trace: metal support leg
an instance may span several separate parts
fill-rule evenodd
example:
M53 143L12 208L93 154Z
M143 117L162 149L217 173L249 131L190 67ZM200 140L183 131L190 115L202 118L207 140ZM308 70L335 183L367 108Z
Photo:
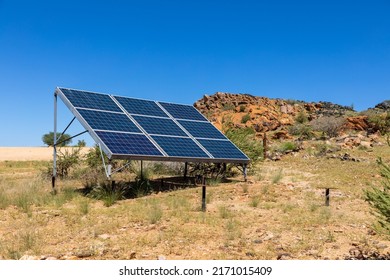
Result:
M142 159L140 163L141 175L140 174L141 178L140 178L142 182L144 178L143 174L144 176L143 171L143 162Z
M185 162L184 169L184 179L188 178L187 177L188 164L189 163Z
M55 92L54 97L54 129L53 134L54 132L53 141L53 165L52 184L52 190L53 194L56 194L56 185L55 187L57 172L57 152L56 148L57 140L57 95Z
M108 161L107 170L107 176L109 180L111 180L112 170L112 164L111 160Z
M243 168L244 181L247 182L247 165L245 164L244 163Z

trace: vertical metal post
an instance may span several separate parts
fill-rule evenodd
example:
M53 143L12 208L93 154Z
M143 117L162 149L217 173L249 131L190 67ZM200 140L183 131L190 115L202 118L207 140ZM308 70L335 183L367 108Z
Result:
M56 193L55 182L56 184L57 166L57 151L56 147L57 141L57 95L58 94L54 93L54 128L53 135L54 133L53 140L53 165L52 184L52 191L54 195Z
M222 165L222 178L225 179L226 177L227 165L228 164L224 163Z
M187 177L188 162L185 162L184 169L184 179L188 178Z
M244 164L243 167L244 181L247 182L247 164Z
M206 179L203 175L202 182L202 211L205 212L206 210Z
M108 180L111 180L112 170L112 164L111 159L109 159L107 169L107 174Z
M144 178L143 173L143 162L141 159L140 165L141 163L140 167L141 171L141 176L140 174L141 178L140 178L142 182Z
M328 206L330 205L330 189L328 188L326 188L325 193L325 205Z
M264 132L263 141L263 154L264 160L266 159L267 155L267 139L266 132Z

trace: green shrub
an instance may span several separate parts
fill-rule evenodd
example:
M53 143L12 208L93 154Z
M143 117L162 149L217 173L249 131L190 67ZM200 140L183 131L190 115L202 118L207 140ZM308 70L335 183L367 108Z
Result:
M99 146L97 145L96 145L91 149L89 151L86 155L85 160L88 166L88 167L101 170L103 169L103 163L101 155L102 153ZM108 160L107 156L103 153L104 159L107 164Z
M64 150L60 149L57 152L57 176L65 178L70 176L70 171L74 169L81 163L82 159L81 152L81 148L79 147L72 147L74 148L69 148Z
M132 172L136 174L136 179L139 180L146 181L151 179L153 175L153 163L149 162L133 161L131 165L131 168ZM141 167L142 164L142 169Z
M125 198L126 189L125 186L121 185L114 185L113 186L111 182L105 182L93 188L89 195L93 198L97 199L102 200L105 206L108 207L114 204L116 201L121 200Z
M300 111L297 115L295 119L296 122L300 124L303 124L308 122L308 117L305 111Z
M286 142L282 143L280 147L277 150L282 153L286 153L288 151L294 151L298 150L298 145L296 143L292 142Z
M255 137L255 129L248 127L246 128L229 128L225 133L226 136L242 151L250 158L252 163L254 163L262 158L263 154L263 146L261 142Z
M251 117L250 116L249 114L244 114L246 115L242 116L241 123L245 124L245 123L249 121Z
M225 111L234 110L235 108L235 106L231 103L227 103L223 105L222 110Z
M133 197L139 198L147 195L151 193L153 190L149 180L145 180L137 179L131 186L130 195Z
M288 130L291 135L297 136L302 139L309 139L313 137L314 136L312 126L308 124L298 123L296 125L290 126Z
M380 157L377 162L381 169L381 174L383 178L383 188L373 188L365 192L366 199L371 206L374 210L378 218L379 223L382 229L384 229L390 235L390 166L384 163Z
M245 112L246 107L244 106L246 105L240 105L239 112Z
M368 119L368 121L370 125L375 131L379 131L383 135L390 131L390 112L385 112L387 113L373 113L369 114Z

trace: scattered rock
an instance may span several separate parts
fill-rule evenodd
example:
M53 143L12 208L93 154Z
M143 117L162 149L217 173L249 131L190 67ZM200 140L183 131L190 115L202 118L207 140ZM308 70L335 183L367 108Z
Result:
M293 259L291 255L292 254L286 253L280 253L279 255L278 253L277 260L289 260Z
M267 241L272 239L274 238L274 234L271 232L266 232L264 233L260 236L263 241Z
M112 237L108 234L102 234L97 237L100 238L104 240L111 238Z
M376 105L375 108L385 110L390 110L390 100L387 100L383 102Z
M166 257L162 255L160 255L159 257L158 255L158 260L166 260Z
M85 258L93 256L93 252L90 250L86 250L84 251L80 251L75 254L75 256L77 256L79 258Z
M365 248L358 245L355 245L355 247L350 249L349 251L349 255L345 257L345 260L390 260L390 253L381 254L381 253L374 249L369 248Z
M135 253L134 251L130 253L129 258L130 259L135 259L136 257L136 251Z

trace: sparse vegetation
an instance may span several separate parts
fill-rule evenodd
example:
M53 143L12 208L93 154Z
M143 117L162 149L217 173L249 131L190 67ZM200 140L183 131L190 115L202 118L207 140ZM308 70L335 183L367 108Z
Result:
M103 182L93 188L89 195L90 197L98 199L103 201L105 206L108 207L113 205L116 201L121 200L125 198L126 188L122 185L115 185L108 181L107 182Z
M227 103L223 105L222 109L223 111L227 111L234 110L235 108L235 106L234 105L230 103Z
M278 169L274 175L273 176L271 182L272 180L272 184L278 184L281 180L283 177L283 169Z
M250 204L250 206L255 208L258 207L260 201L260 197L256 195L256 196L251 197Z
M296 125L290 126L288 130L291 135L297 136L301 139L303 140L306 139L311 139L314 135L312 127L307 123L297 123Z
M296 117L295 120L298 124L304 124L308 122L308 116L306 112L306 111L303 110L299 112Z
M329 137L337 137L341 129L341 128L345 122L345 119L341 117L326 116L313 120L311 123L313 130L321 132Z
M241 123L245 124L246 123L251 119L251 118L250 114L244 114L246 115L242 116L241 121Z
M379 131L382 135L386 135L386 133L390 132L390 112L376 112L370 111L372 112L368 112L368 121L374 131Z
M150 203L148 214L148 218L150 223L152 224L156 224L159 220L160 221L163 215L163 211L161 207L157 201L156 200L152 200Z
M381 169L381 174L383 178L382 188L373 188L366 191L366 199L374 210L379 220L379 223L382 229L384 229L390 236L390 166L384 163L380 157L377 162Z
M296 143L292 142L283 142L277 150L282 153L285 153L291 151L289 152L293 151L297 151L298 149L298 145Z

